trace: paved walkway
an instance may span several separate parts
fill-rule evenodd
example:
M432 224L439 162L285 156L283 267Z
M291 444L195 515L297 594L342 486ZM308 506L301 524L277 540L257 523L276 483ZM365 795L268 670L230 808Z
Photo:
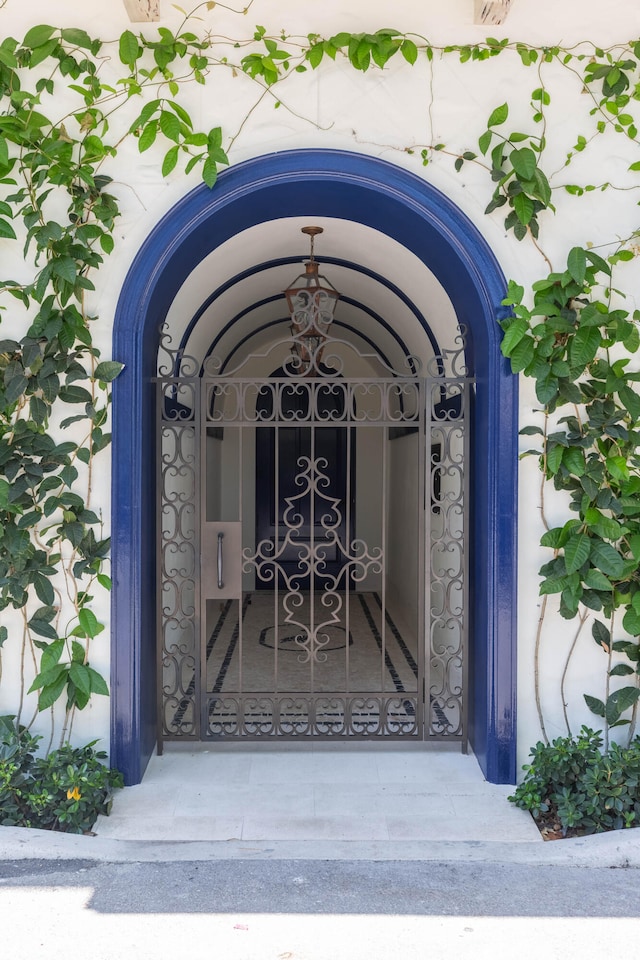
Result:
M313 746L293 744L283 751L264 745L230 749L225 746L193 750L169 746L162 757L153 757L142 784L117 791L111 816L98 818L92 837L8 827L0 827L0 859L82 859L107 862L151 862L229 860L333 860L490 862L640 867L640 829L545 843L530 816L506 800L514 788L486 783L474 756L447 751L386 746L317 744Z
M342 749L330 746L271 750L256 745L251 749L186 751L167 748L162 757L153 757L141 785L127 788L116 797L111 816L100 818L93 829L99 837L133 840L178 841L323 841L409 843L419 840L464 841L490 839L518 842L543 842L530 816L506 800L514 788L486 783L474 756L459 753L398 748L358 749L350 745Z

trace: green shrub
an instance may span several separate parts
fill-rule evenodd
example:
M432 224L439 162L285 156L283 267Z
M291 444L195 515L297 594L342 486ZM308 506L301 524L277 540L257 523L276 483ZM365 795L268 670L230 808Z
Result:
M12 717L2 716L0 720L0 822L4 825L22 825L28 809L26 798L29 790L30 774L40 737L31 736L24 727L16 727Z
M550 744L538 743L531 751L531 763L524 766L527 775L509 799L522 809L529 810L536 820L557 819L565 836L570 829L575 833L590 834L640 825L640 738L634 739L629 746L623 748L614 743L606 754L601 753L602 739L601 734L583 726L578 736L557 738Z
M50 753L45 757L37 757L35 753L40 737L33 737L23 728L17 728L12 717L0 717L0 823L4 825L23 826L80 833L90 830L99 814L109 814L114 789L123 786L122 774L105 766L106 753L94 750L94 743L79 748L65 746Z

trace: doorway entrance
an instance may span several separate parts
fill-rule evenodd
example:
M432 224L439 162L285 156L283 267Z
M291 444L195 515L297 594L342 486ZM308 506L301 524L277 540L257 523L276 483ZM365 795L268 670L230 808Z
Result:
M350 339L324 338L322 347L332 358L300 368L295 339L286 336L222 374L220 361L209 357L201 367L181 353L158 365L174 375L157 378L160 467L158 626L160 740L211 739L444 739L466 743L467 659L466 474L469 398L474 386L465 369L444 377L444 357L424 376L419 359L410 357L405 371L393 370L377 352L362 354ZM260 376L259 369L273 369L272 357L280 362L273 375Z
M468 608L470 629L468 723L470 743L488 780L498 783L514 783L516 771L516 607L517 381L499 352L500 329L494 321L507 284L488 244L455 204L422 178L377 158L335 150L286 150L238 164L222 175L213 192L202 186L187 195L161 219L139 251L122 288L114 323L113 356L126 364L113 389L112 565L113 569L111 675L111 761L123 771L127 783L139 783L157 739L157 603L158 561L155 525L158 505L153 496L158 460L153 379L157 374L158 326L181 315L188 326L208 309L207 293L183 307L182 291L211 291L211 277L222 294L233 275L258 277L260 262L245 256L247 230L255 235L274 218L338 218L345 227L368 231L365 243L334 251L335 262L349 261L365 276L379 283L372 313L393 290L398 308L386 313L392 323L409 299L419 303L434 276L458 321L467 325L466 361L476 380L471 443L474 467L469 492ZM238 344L246 334L233 311L224 311L222 323L238 331ZM419 329L429 329L425 319L442 300L425 299ZM370 238L385 240L379 256L371 257ZM268 245L272 263L282 262L282 250ZM402 447L404 440L399 434L388 442ZM356 482L366 475L358 462ZM260 373L267 378L275 364Z

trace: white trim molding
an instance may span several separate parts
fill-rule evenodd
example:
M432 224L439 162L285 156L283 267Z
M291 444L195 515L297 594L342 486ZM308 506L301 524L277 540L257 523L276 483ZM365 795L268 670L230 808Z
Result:
M474 14L474 22L477 24L500 24L505 21L513 0L474 0L475 7Z
M124 0L124 4L129 18L132 22L148 22L160 20L160 0Z

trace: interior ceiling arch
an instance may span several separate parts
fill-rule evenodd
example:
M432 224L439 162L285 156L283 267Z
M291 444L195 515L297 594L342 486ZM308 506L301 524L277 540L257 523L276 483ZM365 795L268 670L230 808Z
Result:
M173 347L201 361L212 354L225 366L233 359L234 367L250 354L268 349L268 344L287 336L288 314L284 291L301 271L301 264L309 255L308 239L300 229L310 223L323 227L324 232L316 238L315 253L321 271L342 294L336 309L334 335L349 340L359 350L374 349L396 370L406 369L406 356L418 356L425 365L439 350L454 348L458 322L451 301L436 277L415 254L387 235L355 221L314 216L282 218L258 224L235 235L202 259L186 278L168 309L165 328Z

